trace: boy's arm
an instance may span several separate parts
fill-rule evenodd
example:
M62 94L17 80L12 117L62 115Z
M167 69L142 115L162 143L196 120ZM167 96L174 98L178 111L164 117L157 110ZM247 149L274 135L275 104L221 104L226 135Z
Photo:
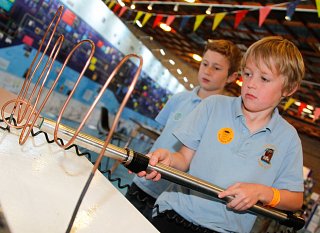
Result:
M266 205L272 201L275 194L271 187L260 184L244 183L237 183L227 188L225 191L224 191L219 194L219 198L223 198L227 196L231 196L235 198L227 204L228 207L234 209L238 211L243 211L251 207L258 202L260 202L264 205ZM273 207L283 210L294 211L300 209L303 203L303 192L295 192L287 190L281 189L283 190L279 190L280 198L280 202Z
M149 164L153 166L154 166L158 163L162 163L163 164L177 169L183 171L188 171L192 159L194 155L195 151L185 146L182 146L180 150L178 152L172 153L168 150L164 149L158 149L147 155L150 157ZM152 179L153 181L157 181L161 179L161 175L159 172L155 171L151 171L150 173L145 173L147 172L143 171L136 174L140 177L146 176L144 177L147 179Z

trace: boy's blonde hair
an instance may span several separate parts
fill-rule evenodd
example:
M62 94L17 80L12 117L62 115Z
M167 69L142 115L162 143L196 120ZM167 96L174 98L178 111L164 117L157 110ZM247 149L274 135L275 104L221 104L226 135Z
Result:
M242 55L241 51L235 44L228 40L225 40L221 39L219 40L208 40L208 42L206 46L203 54L205 54L208 50L217 52L225 56L229 62L228 76L240 70L240 66Z
M302 55L296 46L290 41L279 36L269 36L271 37L266 37L252 44L248 49L244 55L241 64L241 70L246 66L246 63L249 58L257 62L258 68L260 62L264 62L265 65L271 70L276 69L277 75L281 75L284 76L284 82L282 92L290 93L298 88L304 76L305 72L305 68Z

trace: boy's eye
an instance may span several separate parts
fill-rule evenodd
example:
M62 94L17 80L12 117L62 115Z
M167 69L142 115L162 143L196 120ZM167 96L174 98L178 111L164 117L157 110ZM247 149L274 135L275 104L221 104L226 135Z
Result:
M269 82L270 80L264 77L261 77L262 81L265 82Z
M243 76L247 78L247 77L251 77L252 76L251 73L247 72L243 72Z

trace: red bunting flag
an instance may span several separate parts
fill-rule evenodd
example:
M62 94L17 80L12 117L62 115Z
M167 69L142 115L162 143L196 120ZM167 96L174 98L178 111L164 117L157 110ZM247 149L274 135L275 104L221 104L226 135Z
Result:
M317 121L315 120L319 119L320 115L320 108L318 107L316 108L315 108L314 112L314 116L313 121Z
M116 4L113 10L114 13L116 14L119 9L121 8L120 4Z
M263 7L259 9L259 27L261 27L266 18L270 12L272 8L269 6L265 6L267 7Z
M157 27L160 23L163 17L163 15L157 15L153 24L152 28L153 28Z
M175 17L174 15L170 15L167 17L166 24L166 25L170 26L173 21L174 21Z
M128 7L122 7L119 14L117 15L120 17L126 12L127 8Z
M242 20L246 15L248 12L248 10L239 10L241 11L237 11L235 16L234 29L236 29L239 25Z
M302 102L301 102L299 107L298 110L298 114L300 117L302 113L304 108L306 108L307 104Z

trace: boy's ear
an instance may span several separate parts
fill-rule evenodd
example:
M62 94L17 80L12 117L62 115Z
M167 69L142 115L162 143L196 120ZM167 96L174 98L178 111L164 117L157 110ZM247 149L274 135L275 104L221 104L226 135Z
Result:
M238 72L236 72L232 73L232 74L228 76L227 80L227 84L231 83L236 80L238 76Z
M294 87L290 92L284 91L282 95L283 97L287 97L292 95L292 94L296 92L299 87L298 85Z

